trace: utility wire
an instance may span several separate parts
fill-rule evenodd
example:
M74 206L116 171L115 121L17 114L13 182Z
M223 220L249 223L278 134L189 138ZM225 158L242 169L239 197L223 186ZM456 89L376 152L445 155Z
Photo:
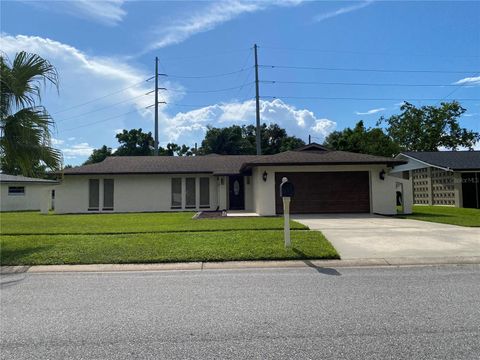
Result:
M178 75L172 74L174 75L169 75L169 78L173 78L194 79L199 79L212 78L223 77L232 75L244 72L253 68L253 66L249 66L251 67L242 68L238 70L230 72L213 74L205 75L201 75L197 76L193 75Z
M198 108L202 107L206 107L213 106L212 104L191 104L173 103L167 103L168 105L172 105L180 107L191 107L193 108L198 107ZM252 97L248 97L238 101L238 103L242 103L253 99ZM221 104L216 104L221 106L223 104L219 103Z
M136 108L135 110L134 110L121 114L110 117L97 121L85 124L75 127L71 128L61 131L62 132L66 132L89 126L104 122L121 117L132 113L137 112Z
M455 89L450 92L445 96L441 99L438 101L444 101L449 97L465 86L469 85L466 83L459 85L459 87ZM477 73L473 75L474 77L479 75L480 73L479 71L478 73Z
M213 53L209 51L208 54L204 55L199 55L180 57L162 57L162 61L179 60L186 60L204 58L209 58L228 55L235 53L240 53L251 50L251 48L241 48L243 49L229 50L215 52Z
M381 52L350 51L348 50L330 50L311 48L297 48L274 46L267 46L263 45L258 48L262 48L283 51L289 51L312 52L340 54L349 54L372 55L376 55L402 57L431 57L440 58L438 57L447 58L480 58L480 56L476 55L454 55L432 54L425 54L411 53L407 54L403 53Z
M371 72L394 73L462 73L460 74L469 73L474 73L479 71L477 70L460 71L438 70L409 70L395 69L397 70L383 69L347 68L323 67L294 66L276 65L259 65L259 67L268 68L292 69L305 70L315 70L338 71L365 72Z
M86 102L75 105L69 108L64 109L54 113L51 115L54 115L72 110L97 101L105 98L122 92L126 90L137 86L141 84L150 80L152 79L150 78L148 79L143 80L140 82L136 83L124 88L120 89L116 91L99 97L88 101Z
M410 87L461 87L464 85L456 84L413 84L391 83L360 83L338 82L330 82L308 81L288 81L268 80L264 80L260 83L273 84L309 84L329 85L352 86L387 86Z
M329 97L307 96L272 96L266 95L268 96L260 96L263 98L276 99L280 99L284 98L289 99L309 99L332 100L367 100L384 101L382 100L389 101L402 101L406 100L415 101L441 101L445 99L437 98L367 98L345 97ZM463 101L479 101L480 98L465 98L461 99L456 100Z
M233 90L237 89L242 88L246 85L249 85L247 84L243 84L238 86L232 87L219 89L205 90L179 90L169 89L167 90L173 92L186 93L211 93L227 91Z
M148 95L146 94L141 94L141 95L131 98L112 104L90 111L74 116L56 121L56 123L59 123L73 119L79 118L96 112L122 104L142 97Z

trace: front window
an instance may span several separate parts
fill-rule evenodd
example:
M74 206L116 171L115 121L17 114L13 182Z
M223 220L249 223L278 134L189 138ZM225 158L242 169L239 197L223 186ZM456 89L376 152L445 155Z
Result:
M186 194L185 207L188 208L195 208L196 206L196 178L186 178Z
M9 186L8 189L8 195L15 196L21 196L25 195L25 187L23 186Z
M209 181L210 179L207 177L202 177L204 178L200 178L200 207L202 208L206 208L210 207L210 191L209 186L210 188Z
M88 210L90 211L99 210L99 179L89 179L89 203Z
M172 178L171 181L171 207L174 208L181 208L182 202L182 179L180 178Z
M113 210L114 206L114 180L112 179L104 179L103 181L104 189L104 193L103 195L104 199L103 206L103 210Z

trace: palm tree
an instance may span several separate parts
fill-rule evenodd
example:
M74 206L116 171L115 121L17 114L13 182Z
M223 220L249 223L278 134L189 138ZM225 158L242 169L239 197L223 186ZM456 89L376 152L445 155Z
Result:
M0 142L1 167L3 172L11 174L20 174L26 176L34 176L39 174L41 168L48 168L52 170L60 169L62 161L61 152L51 146L51 137L50 128L54 125L54 121L45 108L38 104L41 100L41 86L45 86L47 82L53 84L58 90L58 75L56 70L49 62L38 55L24 52L17 53L12 64L4 55L0 54L0 127L2 134Z

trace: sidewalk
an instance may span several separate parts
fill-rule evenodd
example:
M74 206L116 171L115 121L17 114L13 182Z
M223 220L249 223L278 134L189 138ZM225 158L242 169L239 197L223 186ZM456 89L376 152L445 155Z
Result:
M473 256L467 257L454 256L450 257L399 257L367 259L329 260L301 260L279 261L242 261L220 262L200 262L178 263L138 264L102 264L80 265L48 265L26 266L0 266L0 274L31 273L54 273L77 272L109 272L132 271L169 271L174 270L179 271L192 270L197 271L219 269L244 269L267 268L305 268L309 267L318 269L327 268L356 267L373 267L377 266L386 267L411 266L458 265L475 264L480 265L480 256Z

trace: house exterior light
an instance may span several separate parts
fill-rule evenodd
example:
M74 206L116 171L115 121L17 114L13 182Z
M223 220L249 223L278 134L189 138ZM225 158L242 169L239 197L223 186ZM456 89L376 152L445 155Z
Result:
M262 176L263 181L266 182L267 180L268 174L265 170Z
M379 178L382 180L385 180L385 175L386 173L384 169L382 169L379 174Z

